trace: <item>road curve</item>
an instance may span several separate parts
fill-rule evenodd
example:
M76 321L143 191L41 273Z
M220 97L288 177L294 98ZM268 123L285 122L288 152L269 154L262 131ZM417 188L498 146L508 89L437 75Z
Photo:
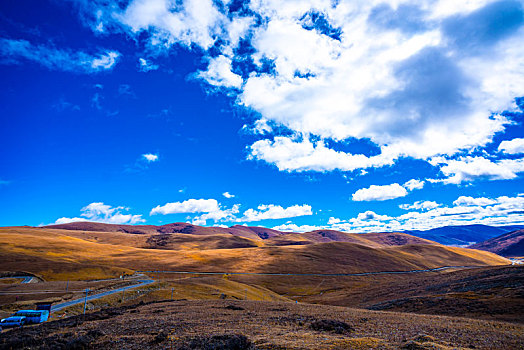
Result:
M87 301L95 300L105 296L125 291L126 290L144 286L151 284L156 281L150 279L145 280L138 280L136 284L124 287L119 288L112 290L96 294L89 295L87 296ZM53 305L51 309L51 313L59 311L67 307L72 306L78 304L84 303L86 299L85 297L84 297Z
M31 276L13 276L11 277L0 277L0 279L24 279L19 283L30 283L33 279L35 277Z
M205 275L247 275L270 276L318 276L322 277L337 276L361 276L370 275L393 274L404 274L428 272L434 272L448 269L465 268L478 268L483 266L444 266L436 268L420 270L398 271L384 271L374 272L352 273L267 273L245 272L203 272L158 270L144 271L136 271L140 273L165 273L182 274Z

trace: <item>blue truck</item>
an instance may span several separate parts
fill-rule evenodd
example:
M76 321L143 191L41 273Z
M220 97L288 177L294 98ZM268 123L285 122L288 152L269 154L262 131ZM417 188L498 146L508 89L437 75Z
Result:
M12 316L16 316L25 317L26 323L27 324L35 324L44 322L48 320L49 316L49 311L45 310L19 310Z

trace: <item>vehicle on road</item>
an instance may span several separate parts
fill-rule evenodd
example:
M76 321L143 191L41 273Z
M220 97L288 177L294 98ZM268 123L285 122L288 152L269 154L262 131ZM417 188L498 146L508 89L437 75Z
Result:
M0 320L0 325L2 329L4 328L15 327L19 327L23 326L26 322L26 317L24 316L10 316L10 317Z
M44 322L48 320L49 316L49 311L47 310L19 310L12 316L16 316L25 317L26 323L31 324L35 324Z

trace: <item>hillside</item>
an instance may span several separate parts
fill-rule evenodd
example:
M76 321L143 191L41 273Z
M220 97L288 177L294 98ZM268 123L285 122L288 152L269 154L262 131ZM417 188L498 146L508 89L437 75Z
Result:
M440 350L463 349L520 349L524 340L524 326L502 322L391 312L382 312L331 306L283 302L231 300L201 300L197 301L181 300L162 300L114 307L87 314L51 321L40 325L7 331L0 338L0 348L13 349L59 349L63 348L88 349L235 349L242 350L265 349L316 349L320 350L347 349L435 349Z
M490 226L476 224L478 225L448 226L422 231L415 230L403 232L405 233L430 240L443 244L449 245L466 246L475 243L484 241L508 232L520 229L524 229L524 227L516 225L512 226Z
M83 277L79 270L99 269L105 275L110 275L121 269L142 270L165 270L291 273L352 273L382 271L403 271L453 265L465 265L484 266L509 264L508 260L489 252L431 244L387 245L404 240L409 243L412 239L403 234L396 240L394 234L380 235L356 235L360 243L344 242L313 243L301 245L273 245L272 240L252 239L232 235L158 234L133 234L118 232L96 232L43 228L14 227L0 229L0 252L4 258L2 269L8 271L27 271L41 275L50 280L56 274L67 275L72 279Z
M469 246L469 248L483 250L492 252L502 256L509 257L520 257L524 256L524 230L522 229L507 233L506 233L497 237Z

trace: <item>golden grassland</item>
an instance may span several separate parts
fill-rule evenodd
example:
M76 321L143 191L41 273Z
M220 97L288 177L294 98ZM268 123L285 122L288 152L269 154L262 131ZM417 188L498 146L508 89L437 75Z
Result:
M524 325L461 318L363 310L340 307L283 302L230 300L176 300L143 304L127 305L78 316L20 330L9 331L0 338L0 347L16 346L21 349L28 348L24 344L36 343L44 347L73 341L86 348L131 349L178 349L191 343L214 348L219 344L244 344L238 349L248 349L249 343L260 349L439 349L521 349L524 339Z
M221 234L203 235L181 234L156 235L22 227L0 227L0 255L2 259L1 271L25 271L46 280L37 287L18 284L0 284L0 291L14 288L21 291L31 288L64 288L62 280L77 284L77 289L87 288L82 281L113 278L139 270L163 270L232 272L309 273L354 273L380 271L397 271L418 270L452 265L497 266L510 264L508 260L490 252L444 246L402 234L375 234L357 235L326 231L303 234L278 236L265 240ZM396 299L422 296L426 298L385 306L394 310L439 313L439 306L427 306L439 293L445 296L438 298L482 302L483 318L493 310L502 310L499 299L491 298L485 293L464 293L460 290L440 291L424 294L424 288L432 283L437 285L443 277L453 272L445 271L425 274L329 277L325 276L207 276L151 275L159 282L140 292L130 290L127 300L151 301L171 298L171 288L175 299L238 299L282 301L296 300L313 303L361 307L370 307ZM0 302L10 310L35 299L52 298L57 301L79 297L81 293L67 293L63 291L51 295L23 296L15 301L12 295L0 296ZM521 304L515 293L504 294L500 289L488 289L506 297L508 308L517 308ZM120 296L114 295L91 303L91 308L118 304ZM477 317L478 313L468 311L473 305L463 303L455 309L456 314L465 311L471 317ZM101 281L97 289L111 288L123 282ZM512 321L520 315L508 310L507 315L493 317ZM285 245L285 240L296 242L307 240L315 244ZM342 237L348 242L332 242ZM389 245L404 242L417 244ZM453 310L444 309L451 315Z
M137 246L140 242L149 238L131 234L95 232L88 233L77 231L20 227L14 228L0 228L0 252L3 257L2 270L22 270L41 275L45 280L100 278L114 277L131 270L146 270L169 269L173 270L296 273L352 273L388 270L398 271L430 268L448 265L502 265L510 263L507 259L488 252L437 245L420 245L382 246L378 248L347 242L335 242L305 245L273 246L264 246L258 241L248 248L238 248L216 249L216 243L224 238L200 236L198 244L187 246L188 237L181 233L186 249L149 249ZM240 237L231 237L236 242ZM248 241L256 242L245 238L240 239ZM211 248L207 247L206 238Z

